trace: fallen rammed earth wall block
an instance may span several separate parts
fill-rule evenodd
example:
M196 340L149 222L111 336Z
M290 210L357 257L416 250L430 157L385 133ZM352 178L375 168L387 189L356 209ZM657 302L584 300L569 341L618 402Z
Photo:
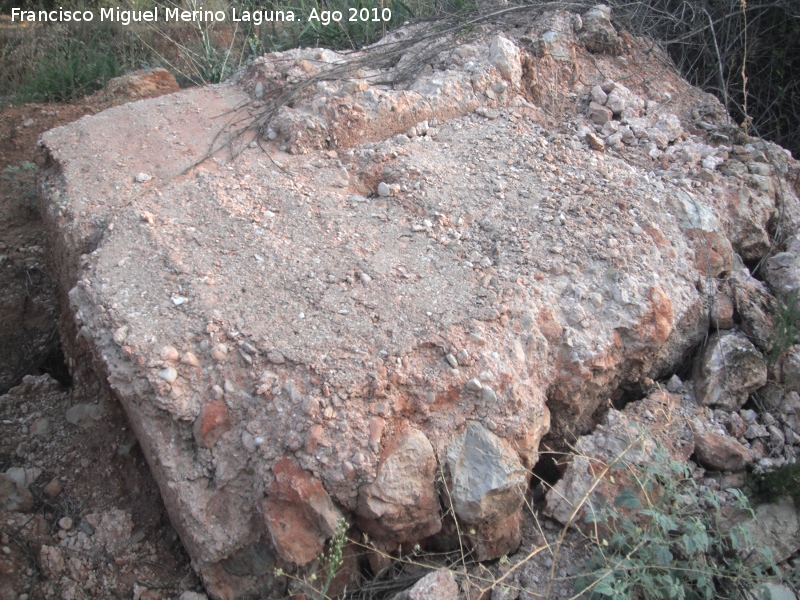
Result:
M275 576L276 567L307 575L343 516L354 534L366 533L386 551L450 533L442 507L452 505L475 556L494 559L517 547L523 494L543 436L563 440L592 431L622 386L671 373L708 333L711 300L749 276L737 252L758 252L775 213L787 215L786 228L795 227L800 205L787 185L779 195L759 165L755 140L732 154L720 144L724 114L716 101L665 70L651 45L608 31L606 8L594 14L553 13L525 20L515 31L475 32L461 40L435 35L386 61L386 53L419 29L391 34L377 46L345 56L328 50L300 49L263 56L228 82L113 108L43 135L48 164L40 181L40 201L64 309L61 336L78 382L96 379L125 409L161 492L170 517L212 598L281 596L288 582ZM239 130L241 123L259 123L277 91L315 77L263 127ZM737 387L716 378L737 406L758 378ZM646 84L634 74L658 68L663 76ZM385 63L404 70L403 86L380 83L397 75ZM783 154L774 158L781 174L796 165Z

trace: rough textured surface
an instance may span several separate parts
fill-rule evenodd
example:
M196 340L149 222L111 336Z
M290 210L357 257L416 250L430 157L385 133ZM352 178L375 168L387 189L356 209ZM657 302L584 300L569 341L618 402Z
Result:
M425 538L438 532L442 528L438 496L434 482L436 478L438 467L433 448L423 433L414 427L388 443L378 468L375 481L361 488L356 512L359 516L361 529L382 541L411 541Z
M300 467L293 458L283 457L272 467L274 479L267 490L267 496L263 508L263 515L267 531L281 559L302 566L317 558L323 550L325 541L333 535L342 516L319 481Z
M457 600L459 597L459 589L452 572L445 570L439 570L428 574L421 579L411 588L394 596L392 600Z
M705 349L696 364L695 377L697 399L699 403L728 410L737 410L745 403L749 395L767 383L767 367L763 356L743 333L738 331L730 331L711 335Z
M515 452L500 439L476 421L469 421L463 433L450 444L446 458L446 465L449 484L449 495L455 512L465 522L473 524L488 520L498 521L518 512L523 501L528 475Z
M155 97L179 91L179 86L173 75L163 68L137 70L109 80L104 89L96 93L93 97L99 99L114 101L123 100L135 100Z
M780 563L800 549L800 521L792 499L788 497L778 499L775 503L758 505L754 509L755 515L751 518L749 514L738 513L723 521L723 526L743 523L750 537L748 548L755 549L769 549L775 562Z
M445 474L447 481L447 489L443 491L442 501L445 507L451 507L457 516L474 532L469 537L475 555L478 561L515 552L521 540L519 528L519 514L524 502L529 476L518 455L509 445L478 422L469 420L462 434L452 441L448 448L445 460Z
M343 60L333 52L305 49L263 57L229 83L118 107L44 135L50 165L40 184L40 197L69 318L62 323L66 351L77 364L90 364L125 407L181 538L214 598L280 593L271 566L296 556L271 537L258 509L279 493L275 464L287 454L321 486L342 514L366 516L402 543L436 529L429 509L420 531L406 524L409 494L395 486L384 465L406 464L393 444L411 427L427 439L435 457L457 456L478 427L489 449L503 448L493 466L532 467L548 428L558 438L588 432L622 385L670 373L707 333L711 284L764 247L769 220L779 207L790 221L798 215L797 199L786 189L779 201L768 178L748 171L758 152L770 151L781 170L793 163L778 149L748 141L738 156L694 124L701 117L723 123L720 105L667 71L645 85L629 81L631 65L643 72L662 69L664 57L631 49L630 61L588 52L572 29L573 16L559 12L509 29L500 41L495 31L440 47L419 65L420 48L409 50L397 63L414 77L394 87L377 82L393 73L361 69L346 80L318 81L260 130L236 140L219 134L229 120L257 119L265 91L302 80ZM483 548L485 558L505 552L519 533L519 515L497 511L499 539ZM594 86L601 86L611 118L601 126L586 116ZM303 512L304 533L319 543L329 534ZM420 473L434 472L419 439L413 446ZM757 378L725 391L737 407ZM234 143L235 161L226 147L199 165L214 140ZM400 34L365 52L377 53ZM588 134L603 142L591 149ZM467 508L467 519L484 510Z
M765 273L765 278L775 292L785 297L800 288L800 235L794 234L786 242L784 251L778 253L767 259Z
M719 471L738 471L743 469L752 458L748 449L734 439L717 434L705 433L694 433L695 447L698 462L707 469Z
M656 391L641 401L631 404L622 412L612 409L607 413L605 423L599 425L591 435L580 437L575 446L575 455L569 463L563 476L547 493L544 514L563 524L581 522L585 513L614 499L624 485L625 472L623 468L625 464L641 464L649 460L658 445L663 446L675 460L686 460L695 448L693 432L686 421L691 413L690 409L681 405L680 398L666 392ZM588 493L606 467L616 469L616 483L609 478L604 478L587 497Z

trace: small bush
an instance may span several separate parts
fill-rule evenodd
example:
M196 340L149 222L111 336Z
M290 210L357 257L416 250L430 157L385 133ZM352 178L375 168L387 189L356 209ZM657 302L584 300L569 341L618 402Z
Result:
M784 352L796 343L800 342L800 290L796 290L789 294L785 302L778 298L774 319L771 344L769 355L770 363L774 365Z
M586 523L592 548L591 556L576 574L575 589L590 598L640 599L680 599L747 598L750 590L765 577L765 570L771 564L765 555L760 565L745 565L739 553L747 541L747 535L742 525L723 531L719 524L720 498L716 492L700 486L691 476L688 465L670 459L664 450L658 449L651 461L641 465L626 464L616 478L635 483L621 490L613 503L587 514ZM747 498L737 490L729 490L735 499L738 509L750 510Z
M69 101L79 98L102 88L109 79L121 73L122 69L115 56L102 51L101 47L93 44L86 44L81 41L67 38L51 55L40 59L20 90L21 98L26 101Z
M751 480L751 484L754 491L754 498L760 501L769 502L774 502L780 498L787 496L792 497L797 507L800 507L800 463L793 463L795 464L785 465L772 471L758 475L753 476Z
M151 53L132 29L116 24L52 24L0 29L0 95L11 101L21 102L42 101L72 101L102 88L108 79L155 61Z

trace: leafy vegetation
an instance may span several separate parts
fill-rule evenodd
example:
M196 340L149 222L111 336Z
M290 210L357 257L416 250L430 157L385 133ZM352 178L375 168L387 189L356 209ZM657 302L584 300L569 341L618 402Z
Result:
M777 298L777 305L774 316L771 345L769 355L770 363L773 364L793 345L800 342L800 290L796 290L789 294L785 301Z
M720 523L721 504L717 493L701 486L692 478L688 465L670 459L664 449L657 449L652 460L640 465L623 463L609 475L631 483L630 487L623 488L612 503L586 514L586 523L592 548L591 556L576 573L575 591L595 599L679 599L748 598L748 592L765 577L771 562L770 557L762 554L757 564L745 563L740 553L748 542L746 530L741 525L726 529ZM746 497L739 490L727 490L735 498L738 509L752 512Z
M773 502L782 497L788 496L793 498L796 506L800 508L800 463L796 462L792 464L786 464L769 472L755 475L751 479L751 484L754 491L754 497L758 500L766 502Z
M139 68L152 56L132 32L114 23L74 25L61 24L17 29L0 29L0 96L12 97L18 102L45 101L72 101L101 89L109 79L132 69Z

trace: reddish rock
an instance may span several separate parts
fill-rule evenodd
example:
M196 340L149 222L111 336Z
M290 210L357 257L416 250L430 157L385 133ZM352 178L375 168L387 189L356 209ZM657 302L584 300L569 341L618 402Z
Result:
M155 97L179 91L180 87L172 74L164 68L138 70L109 80L104 90L96 93L94 97L109 97L116 100L135 100Z
M518 512L504 519L487 523L483 523L469 527L466 535L471 551L471 556L477 561L491 560L506 555L513 554L519 547L522 541L521 528L522 514Z
M598 136L593 132L588 132L585 137L586 141L592 149L597 150L603 150L605 146L605 142Z
M325 541L335 533L339 522L342 516L323 487L320 481L299 466L295 460L289 457L284 457L274 464L272 471L275 478L268 488L262 511L267 532L277 552L284 561L294 563L301 566L307 564L318 557L324 548Z
M323 426L319 424L316 424L310 427L306 439L306 452L310 454L314 452L318 445L322 443L326 445L325 438L325 431Z
M41 569L42 575L45 579L53 579L58 577L65 569L65 560L64 555L61 549L53 546L42 545L39 556L39 564Z
M385 420L380 417L375 417L371 419L369 426L369 441L370 447L376 450L380 447L381 440L385 426Z
M734 305L730 296L724 293L717 293L715 296L711 314L711 324L713 329L731 329L734 325Z
M356 511L359 516L359 525L373 537L396 542L413 541L433 535L441 529L440 507L435 482L438 467L433 448L425 435L417 428L409 428L397 438L389 442L380 461L376 478L372 483L361 488Z
M695 432L695 450L698 461L705 468L716 471L738 471L744 468L751 459L750 451L733 438L713 433L699 433Z
M203 407L200 415L196 420L194 426L194 437L199 447L206 448L210 448L214 446L219 438L226 432L230 430L232 426L228 413L227 407L224 401L209 401Z
M612 120L613 116L613 112L608 108L593 101L592 101L589 106L588 116L592 121L598 125L602 125Z
M49 483L44 486L43 490L44 494L50 498L54 498L59 495L63 491L63 487L59 479L54 477Z

